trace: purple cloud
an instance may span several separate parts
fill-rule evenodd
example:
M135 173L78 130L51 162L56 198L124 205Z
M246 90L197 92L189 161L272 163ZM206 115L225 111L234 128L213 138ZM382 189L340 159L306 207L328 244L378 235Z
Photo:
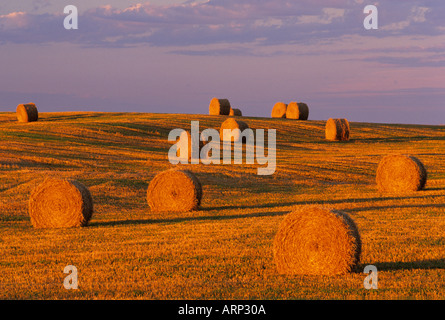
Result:
M433 67L445 67L445 55L437 55L433 57L424 58L420 57L404 57L396 56L398 57L384 56L376 56L371 58L363 59L359 60L365 62L377 62L384 65L388 65L395 66L403 68L411 68L416 67L414 68Z
M189 2L182 4L158 6L148 3L135 5L125 9L118 9L107 6L88 10L79 17L79 30L66 31L63 27L64 14L37 14L17 12L0 16L0 43L30 43L73 42L85 46L122 47L140 45L184 47L194 45L208 45L221 43L234 44L254 43L258 45L270 45L313 42L353 35L369 36L371 33L364 30L362 23L364 18L363 9L365 4L358 0L300 1L278 0L274 1L256 0L235 1L231 0L211 0L204 3ZM371 34L377 38L398 35L426 36L443 34L445 27L443 17L445 13L445 6L437 1L422 1L411 0L400 2L386 0L378 2L380 29Z

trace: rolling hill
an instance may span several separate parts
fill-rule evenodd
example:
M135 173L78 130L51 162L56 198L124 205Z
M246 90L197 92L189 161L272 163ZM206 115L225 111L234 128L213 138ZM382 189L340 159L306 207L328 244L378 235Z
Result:
M325 121L312 121L243 117L252 129L277 129L277 165L275 173L269 176L257 176L257 165L178 165L194 172L204 186L201 210L190 213L163 214L151 212L146 201L146 192L149 182L157 173L172 167L166 158L169 149L168 134L174 128L189 129L191 120L199 120L201 129L218 128L225 116L128 113L42 113L37 123L17 123L14 113L0 113L0 172L2 184L0 188L0 298L9 299L445 299L445 126L429 126L367 123L351 123L351 140L347 142L329 142L324 139ZM362 283L366 275L360 272L337 276L284 276L277 273L273 260L272 248L274 236L282 219L293 207L314 204L345 211L358 225L363 244L360 271L367 265L375 265L379 272L379 290L365 290ZM94 215L88 227L67 229L34 229L30 222L27 205L30 192L47 177L74 178L90 188L94 201ZM419 158L428 170L428 181L423 191L400 195L379 193L375 184L375 172L381 157L391 153L411 154ZM78 268L79 290L67 290L63 288L64 268L69 264Z

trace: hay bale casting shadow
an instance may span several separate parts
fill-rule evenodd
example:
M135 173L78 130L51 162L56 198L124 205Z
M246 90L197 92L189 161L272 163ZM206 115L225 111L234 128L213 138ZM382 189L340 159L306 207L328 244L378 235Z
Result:
M287 104L286 104L282 102L277 102L273 107L271 114L271 117L274 118L286 118L286 116Z
M20 122L33 122L38 120L38 111L36 105L33 103L29 103L27 104L19 104L17 107L16 112L17 120Z
M187 212L196 210L200 207L202 196L202 187L200 182L196 176L190 171L186 170L171 169L157 174L150 183L147 190L147 201L152 211L159 212Z
M349 140L350 134L350 128L349 123L347 119L334 119L330 118L327 122L325 131L326 139L332 141L345 141Z
M231 107L229 114L231 116L242 116L242 111L239 109L236 108L232 109Z
M29 202L29 213L32 225L36 228L58 228L81 227L86 226L91 218L93 213L93 201L90 193L87 187L77 181L61 179L48 178L34 189L31 194Z
M293 211L284 218L274 239L274 259L279 273L292 275L296 274L307 275L331 275L342 274L353 271L359 262L361 251L361 242L358 230L352 219L344 213L315 206L303 206Z
M397 154L399 155L390 155L383 157L378 166L376 174L376 181L378 188L381 192L386 192L401 193L422 190L426 184L427 178L427 172L422 162L414 156Z
M303 120L307 120L309 115L309 109L306 103L298 102L300 103L294 102L290 102L287 107L286 112L286 118L291 119Z
M213 98L210 103L209 108L209 114L212 115L229 115L231 107L230 103L228 99L221 99Z
M228 118L221 124L220 131L220 137L221 141L227 141L236 142L241 140L241 135L244 130L249 128L249 126L244 121L236 120L233 118ZM245 142L245 139L242 140Z

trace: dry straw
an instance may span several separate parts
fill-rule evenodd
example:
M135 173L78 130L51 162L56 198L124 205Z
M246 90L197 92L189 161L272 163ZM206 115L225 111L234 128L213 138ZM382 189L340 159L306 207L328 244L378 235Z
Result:
M235 142L240 140L241 135L242 131L249 128L249 126L245 122L231 118L227 118L221 125L220 130L220 139L223 141L230 141ZM228 132L227 129L231 129ZM235 130L235 129L239 129L240 130Z
M187 212L197 210L201 204L202 192L202 187L200 182L196 176L191 172L187 170L170 169L157 174L148 186L147 195L147 201L152 211L157 212Z
M423 189L427 180L427 172L422 162L414 156L397 154L398 155L390 155L383 157L378 166L376 176L376 182L379 190L383 192L403 193L404 192L418 191Z
M315 206L302 206L287 215L280 225L274 240L274 259L279 273L293 275L297 274L306 275L331 275L342 274L353 271L356 267L360 259L361 249L361 242L358 230L354 222L349 216L342 212Z
M309 109L306 103L298 102L300 103L294 102L290 102L287 107L286 112L286 118L291 119L303 120L307 120L309 115Z
M325 134L327 140L336 141L345 141L349 140L350 134L350 128L349 123L347 119L333 119L331 118L327 121L326 126Z
M230 103L228 99L221 99L213 98L210 103L209 108L209 114L212 115L229 115L231 107Z
M16 110L17 120L20 122L33 122L38 120L38 111L35 104L33 103L29 103L27 104L20 104L18 105Z
M240 109L235 109L237 108L233 109L231 107L229 115L232 116L242 116L242 113Z
M87 187L77 181L63 179L47 178L44 182L37 186L32 192L29 201L29 213L32 225L36 228L58 228L81 227L86 226L91 218L93 213L93 201L90 193Z
M271 114L271 117L274 118L286 118L286 116L287 104L286 104L282 102L277 102L273 107Z

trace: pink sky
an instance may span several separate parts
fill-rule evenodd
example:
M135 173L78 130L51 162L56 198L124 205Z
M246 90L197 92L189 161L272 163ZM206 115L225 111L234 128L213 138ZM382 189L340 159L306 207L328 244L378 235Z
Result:
M389 1L367 2L359 0L302 1L222 0L198 1L170 1L162 6L158 0L137 5L137 1L70 1L80 10L78 30L64 30L63 25L63 6L60 1L40 0L0 5L0 111L15 111L16 104L32 101L38 105L39 111L93 111L185 113L207 113L211 97L227 98L247 116L269 116L274 102L304 101L310 106L310 119L324 120L330 117L345 117L352 121L435 124L445 124L445 3L438 1ZM363 8L368 4L375 4L379 10L379 29L366 31L363 26Z

